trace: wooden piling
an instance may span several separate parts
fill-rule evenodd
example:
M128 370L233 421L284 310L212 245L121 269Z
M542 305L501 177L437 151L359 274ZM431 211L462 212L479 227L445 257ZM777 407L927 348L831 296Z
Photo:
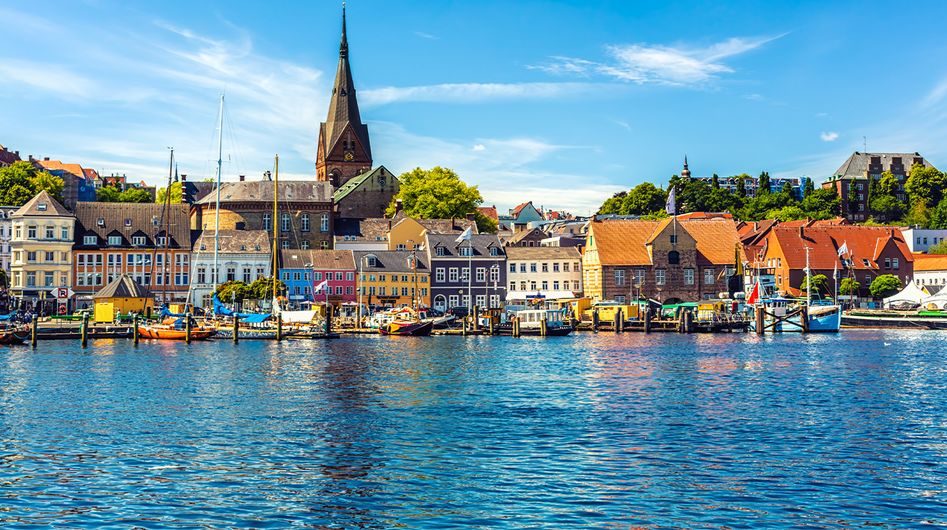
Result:
M232 339L234 344L239 344L239 319L236 314L236 310L233 316L233 335Z
M644 333L650 333L651 329L651 312L650 307L645 309L644 318Z
M808 333L809 331L808 306L802 306L799 311L801 324L803 333Z
M88 315L84 314L82 318L80 333L81 339L81 347L86 348L88 344Z
M31 346L35 349L37 345L38 323L38 315L34 314L31 321Z
M185 343L190 345L191 339L191 335L192 329L190 312L186 312L184 317L185 319Z
M278 342L282 340L282 318L281 313L278 313L276 320L276 341Z
M331 334L332 312L333 314L332 306L327 304L326 308L325 327L324 333L327 337Z
M548 324L545 318L540 319L540 335L544 337L547 336L548 326Z
M598 310L597 309L593 309L592 314L592 328L593 332L597 332L598 330L599 318Z
M471 330L475 333L479 331L479 307L475 304L472 308L472 317Z
M617 308L614 318L613 324L615 333L622 333L623 330L621 325L622 321L622 310Z
M683 325L683 333L688 334L693 332L692 321L693 323L693 313L690 311L682 311Z
M492 313L488 321L488 331L491 336L495 334L494 323L494 319Z
M133 342L134 346L138 346L139 342L139 331L138 327L139 321L139 315L136 313L133 318L133 328L132 332L133 336Z
M755 321L756 333L761 336L765 334L765 311L764 307L759 306L755 308Z
M512 319L512 323L513 327L512 329L513 337L517 337L517 339L520 335L520 326L519 317L513 315Z
M462 319L462 336L466 336L468 332L468 324L469 314L468 316Z

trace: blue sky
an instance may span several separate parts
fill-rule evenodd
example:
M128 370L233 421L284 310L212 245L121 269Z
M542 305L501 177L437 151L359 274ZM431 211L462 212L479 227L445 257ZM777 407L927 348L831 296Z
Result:
M419 166L446 165L482 190L487 203L506 209L524 200L586 214L614 192L647 180L661 184L678 171L685 152L696 175L770 172L777 175L827 177L866 139L870 151L919 151L940 167L947 164L947 40L942 37L947 6L937 3L888 4L864 2L600 2L352 0L348 6L351 59L363 117L370 126L375 162L397 173ZM333 2L115 2L104 0L45 2L0 2L5 29L0 47L0 143L25 155L46 156L157 183L166 177L167 146L175 146L181 172L196 178L213 176L218 94L227 94L224 179L258 178L279 152L282 177L314 178L315 139L325 113L337 58L341 3Z

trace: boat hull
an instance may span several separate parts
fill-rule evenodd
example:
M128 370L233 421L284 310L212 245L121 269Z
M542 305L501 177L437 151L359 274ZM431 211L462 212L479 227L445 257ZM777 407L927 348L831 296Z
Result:
M30 334L29 328L20 328L18 329L7 329L0 332L0 345L13 345L22 343L29 338Z
M159 328L148 326L138 326L139 338L161 340L186 340L186 333L184 330ZM191 340L205 340L210 338L216 333L216 329L199 329L191 330Z
M853 315L843 314L841 317L841 326L848 328L891 329L915 329L938 330L947 330L947 318L943 318L900 316L883 316Z
M572 333L576 328L572 326L560 326L548 325L546 331L546 336L566 336ZM496 334L503 335L513 335L513 327L511 323L507 322L496 326L495 330ZM542 334L540 328L536 327L520 327L520 335L539 336Z
M433 322L399 322L395 321L383 326L379 328L379 332L384 335L399 336L423 336L430 335L433 326Z

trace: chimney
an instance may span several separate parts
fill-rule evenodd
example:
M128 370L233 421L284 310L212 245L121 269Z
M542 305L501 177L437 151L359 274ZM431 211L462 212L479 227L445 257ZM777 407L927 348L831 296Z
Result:
M474 213L467 213L466 216L466 220L470 221L474 221L476 217L476 214Z
M15 155L18 159L19 157L20 152L18 150L14 152Z
M28 161L33 162L34 160L34 159L33 155L28 155Z
M44 161L48 161L51 159L48 157L44 157L43 159Z
M183 183L187 181L187 175L185 174L181 174L180 177L180 181Z
M805 238L804 229L804 225L800 225L799 228L799 233L800 239L804 239Z
M245 175L239 175L239 180L240 182L244 182L245 180Z
M396 214L402 211L403 209L403 203L402 199L396 199L395 210Z

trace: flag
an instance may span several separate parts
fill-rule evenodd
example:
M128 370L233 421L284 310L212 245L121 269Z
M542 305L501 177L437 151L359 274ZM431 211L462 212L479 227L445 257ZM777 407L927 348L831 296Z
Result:
M841 257L844 255L849 253L849 250L847 246L847 242L846 240L838 249L838 256Z
M754 287L747 299L747 305L753 305L758 301L760 297L760 282L758 281L754 283Z
M458 243L465 241L470 241L472 236L472 228L468 227L454 240Z
M670 215L676 215L676 188L672 186L669 192L666 204L666 212Z
M314 288L314 294L318 294L324 289L328 287L328 280L324 280Z
M838 278L838 263L837 260L834 264L833 271L833 279L837 280Z

